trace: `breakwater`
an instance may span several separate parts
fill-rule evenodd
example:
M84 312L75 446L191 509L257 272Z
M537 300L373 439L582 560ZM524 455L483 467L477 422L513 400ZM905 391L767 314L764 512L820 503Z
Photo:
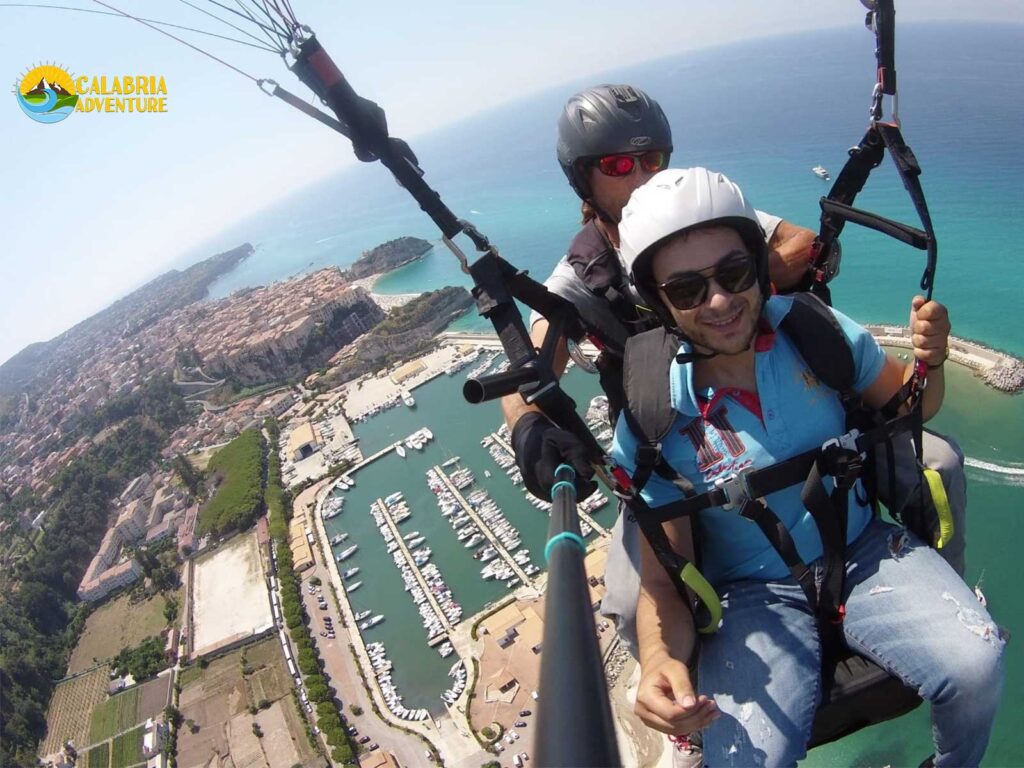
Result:
M949 359L953 362L970 368L988 385L997 390L1009 393L1015 393L1024 389L1024 361L1009 354L988 347L977 342L950 336L949 341ZM865 328L873 335L880 344L908 349L912 347L910 330L905 326L897 326L866 324Z
M1014 393L1024 390L1024 360L973 341L951 336L949 340L951 361L971 369L988 385L1001 392ZM496 334L472 332L445 332L437 336L442 345L470 344L488 349L501 349L501 344ZM908 328L904 326L866 324L865 328L883 345L910 349L912 345ZM592 356L597 351L584 343L583 349Z

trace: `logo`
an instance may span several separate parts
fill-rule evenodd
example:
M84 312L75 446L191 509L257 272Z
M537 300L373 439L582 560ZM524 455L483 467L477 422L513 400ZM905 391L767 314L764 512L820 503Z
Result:
M73 112L98 113L167 113L167 88L164 76L150 75L91 75L73 76L64 68L51 64L44 64L32 68L22 76L15 86L15 95L23 112L37 122L54 123L63 120Z
M54 123L65 119L74 111L78 101L78 97L74 79L65 69L54 65L40 65L29 70L16 85L15 91L19 105L24 113L37 122L46 123Z
M638 136L630 139L630 145L637 147L644 147L649 145L652 143L652 139L648 136Z

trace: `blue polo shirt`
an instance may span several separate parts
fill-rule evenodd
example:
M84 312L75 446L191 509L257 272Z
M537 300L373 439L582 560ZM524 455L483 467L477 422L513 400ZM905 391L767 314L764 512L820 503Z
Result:
M762 315L768 326L755 341L756 394L734 389L694 391L693 365L673 363L670 370L671 397L678 418L661 446L666 461L700 491L710 488L717 478L728 477L746 467L765 468L817 446L845 432L845 414L835 391L818 382L790 340L777 328L792 306L792 297L775 297L768 299ZM789 576L789 570L755 523L739 516L737 509L725 510L718 506L697 515L704 575L716 586L739 579L777 580ZM800 499L800 484L767 496L767 503L789 531L804 562L808 563L822 556L822 545L815 523ZM861 393L874 382L884 366L885 353L866 330L838 311L832 310L852 348L856 372L854 389ZM612 449L614 459L633 473L637 440L620 416ZM670 483L653 473L642 494L651 507L677 500L682 494ZM849 494L848 542L855 541L871 518L871 509ZM832 478L825 478L826 489L832 490Z

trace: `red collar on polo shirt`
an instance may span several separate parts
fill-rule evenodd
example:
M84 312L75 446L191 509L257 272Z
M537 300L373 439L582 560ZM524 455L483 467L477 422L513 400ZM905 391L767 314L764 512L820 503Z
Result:
M758 394L738 387L726 387L719 390L709 399L701 396L697 397L697 404L703 419L708 420L715 407L721 399L727 396L733 399L763 421L761 406ZM759 320L759 331L754 343L755 353L766 352L772 349L775 339L775 332L762 316Z

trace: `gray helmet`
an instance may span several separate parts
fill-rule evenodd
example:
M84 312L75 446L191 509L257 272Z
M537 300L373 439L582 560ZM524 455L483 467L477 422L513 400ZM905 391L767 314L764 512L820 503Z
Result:
M569 99L558 122L557 154L559 162L573 189L583 200L589 200L591 193L586 171L580 161L616 153L631 153L657 150L669 154L673 150L670 125L660 106L643 91L628 85L601 85L576 94Z

